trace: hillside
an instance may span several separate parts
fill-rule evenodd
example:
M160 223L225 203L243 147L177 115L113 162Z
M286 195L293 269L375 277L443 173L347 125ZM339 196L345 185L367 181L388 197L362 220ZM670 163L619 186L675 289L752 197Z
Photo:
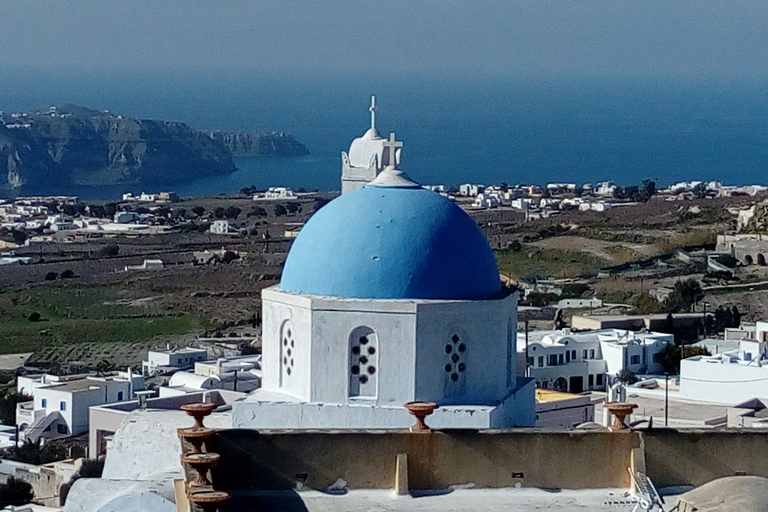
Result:
M266 156L283 157L300 156L309 154L308 150L304 145L297 141L293 135L280 132L236 132L214 131L207 134L212 138L224 143L235 157L243 157L254 156L261 157Z
M101 185L140 183L171 183L209 176L225 175L235 170L231 153L224 143L183 123L130 118L71 105L64 105L43 111L0 115L0 188L16 188L44 183L48 184Z

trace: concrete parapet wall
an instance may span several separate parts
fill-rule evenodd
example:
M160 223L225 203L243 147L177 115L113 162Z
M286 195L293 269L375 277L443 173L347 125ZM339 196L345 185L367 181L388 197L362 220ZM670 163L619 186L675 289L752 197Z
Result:
M714 479L743 473L749 475L768 477L768 459L765 455L765 447L768 440L768 432L732 429L720 431L707 430L681 431L662 429L643 432L647 471L657 488L673 485L701 485Z
M444 431L429 433L387 432L333 432L271 433L248 430L228 430L219 432L213 450L222 454L222 462L214 473L214 486L223 490L275 490L308 489L325 490L341 479L347 489L392 489L395 485L397 454L407 454L407 470L410 490L447 489L453 486L470 486L477 488L527 487L580 489L591 488L628 488L631 450L641 445L639 433L525 431Z
M224 430L219 432L212 450L222 454L222 461L213 474L215 488L237 493L268 490L325 490L341 487L345 489L393 489L397 481L398 454L406 454L408 487L412 490L445 489L466 487L479 488L531 487L559 489L626 488L630 486L628 468L634 463L639 471L645 471L658 488L675 485L700 485L720 477L742 474L768 477L768 458L764 456L768 432L749 430L688 430L658 429L628 432L587 431L571 432L530 429L492 431L450 430L412 434L405 431L319 431L291 432L240 430Z

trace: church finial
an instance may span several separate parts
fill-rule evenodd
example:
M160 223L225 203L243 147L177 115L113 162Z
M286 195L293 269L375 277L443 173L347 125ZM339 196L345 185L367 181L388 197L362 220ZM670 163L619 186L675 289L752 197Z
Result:
M388 140L383 143L383 147L388 148L388 161L386 165L391 167L397 168L398 164L397 162L396 155L397 148L401 148L404 142L395 140L395 133L391 132Z
M370 105L369 110L371 113L371 129L375 131L375 118L377 109L375 99L376 99L375 95L371 95L371 107Z

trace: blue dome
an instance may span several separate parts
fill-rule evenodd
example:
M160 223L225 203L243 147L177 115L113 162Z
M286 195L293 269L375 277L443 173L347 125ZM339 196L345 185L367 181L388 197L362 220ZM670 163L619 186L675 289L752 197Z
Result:
M287 256L281 280L281 289L296 293L365 299L442 299L465 300L492 298L500 292L501 286L494 256L485 238L473 220L455 204L436 193L419 187L384 187L368 186L340 196L315 213L300 232Z

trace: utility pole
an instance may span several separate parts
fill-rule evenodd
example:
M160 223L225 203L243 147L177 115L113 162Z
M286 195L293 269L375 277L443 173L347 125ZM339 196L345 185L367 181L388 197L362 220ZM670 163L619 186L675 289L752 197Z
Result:
M668 425L668 418L669 396L669 374L665 372L665 427L669 426Z
M526 362L525 371L525 376L530 378L530 369L528 352L529 336L529 320L525 320L525 364Z

